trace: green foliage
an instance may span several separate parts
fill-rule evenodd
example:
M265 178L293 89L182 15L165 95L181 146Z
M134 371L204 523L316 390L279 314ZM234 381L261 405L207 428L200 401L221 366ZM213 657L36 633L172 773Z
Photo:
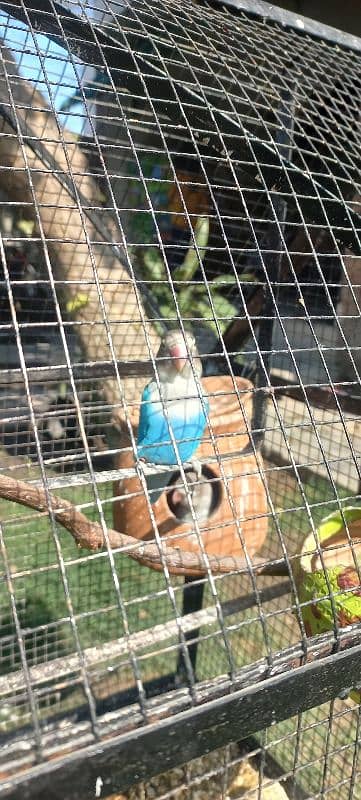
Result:
M82 308L88 304L88 295L79 292L66 303L66 310L70 315L74 314Z
M209 219L205 217L198 217L194 231L194 241L191 239L189 248L181 265L172 271L172 277L174 290L181 315L185 319L198 318L217 335L216 318L222 334L234 316L236 309L235 303L224 295L224 290L236 285L238 280L234 274L222 275L208 281L208 291L204 282L198 283L194 281L195 274L202 262L209 238ZM144 278L152 283L151 289L156 299L162 316L166 319L172 319L175 315L175 304L164 260L158 248L152 247L143 249L142 264ZM252 281L255 276L251 273L244 273L241 278L242 282L247 281Z
M340 531L344 528L344 518L348 524L358 520L361 518L361 507L353 506L355 507L343 507L342 515L340 510L333 511L332 513L323 519L318 529L318 535L321 542L326 540Z
M353 621L361 619L361 599L357 592L357 587L352 591L352 583L348 588L351 590L345 592L341 589L346 588L344 584L347 579L350 570L341 566L337 566L327 569L327 579L323 569L305 576L299 588L299 597L300 603L306 603L302 608L302 615L306 624L309 635L315 635L332 629L334 624L334 615L330 595L331 590L336 613L340 616L340 622Z

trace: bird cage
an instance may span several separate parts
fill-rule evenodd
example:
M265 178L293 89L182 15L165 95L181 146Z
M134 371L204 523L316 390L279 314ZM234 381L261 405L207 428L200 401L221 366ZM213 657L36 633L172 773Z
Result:
M360 366L360 39L260 2L229 0L225 3L94 0L0 2L0 574L0 798L191 798L359 798L360 601Z

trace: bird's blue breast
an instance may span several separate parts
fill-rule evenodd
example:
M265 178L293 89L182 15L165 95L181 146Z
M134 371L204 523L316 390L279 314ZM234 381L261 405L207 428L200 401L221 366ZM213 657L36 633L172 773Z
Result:
M179 403L177 407L177 413L172 413L172 404L167 405L168 413L168 421L165 415L162 406L159 402L153 403L151 399L151 393L148 386L143 393L138 434L137 452L139 458L144 458L148 461L159 464L172 465L177 463L177 455L171 439L170 428L177 445L179 459L183 462L190 460L198 447L202 438L206 423L206 416L199 398L192 400L185 400L184 415L179 416ZM207 400L204 405L207 409Z

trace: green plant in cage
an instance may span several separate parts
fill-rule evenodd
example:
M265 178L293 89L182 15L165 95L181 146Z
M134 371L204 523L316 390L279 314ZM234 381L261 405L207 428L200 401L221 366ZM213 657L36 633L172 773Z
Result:
M172 279L180 314L185 319L199 319L217 335L216 319L222 334L236 312L236 304L223 294L224 287L236 287L237 279L235 274L220 275L208 281L208 293L206 284L203 280L198 283L194 280L196 272L202 264L209 237L209 217L199 217L196 222L193 235L184 259L182 263L172 271ZM172 318L174 314L174 301L165 263L158 247L144 248L143 257L143 276L152 283L152 289L157 300L161 314L166 319ZM242 282L254 280L254 276L251 272L242 274Z
M129 250L140 271L140 277L150 283L152 292L157 302L160 315L165 319L173 319L176 315L174 298L164 257L158 244L152 246L157 228L163 242L173 238L176 244L179 236L183 237L185 230L180 232L174 224L170 196L175 184L169 176L169 160L159 154L140 153L137 163L134 159L127 166L128 175L126 194L128 208L137 209L130 222L132 245ZM210 226L209 217L200 215L196 220L184 259L179 266L170 269L173 286L180 315L185 320L198 320L218 338L218 332L223 333L237 311L237 301L228 296L230 291L237 286L237 277L235 273L219 275L207 281L208 287L203 279L197 283L195 278L197 271L202 265L209 242ZM83 96L78 90L62 104L61 111L69 111L76 103L98 100L98 84L108 84L102 73L97 73L96 84L83 86ZM243 272L241 277L242 283L255 280L254 272ZM155 327L161 335L164 328L155 320ZM145 195L145 186L150 206L154 211L150 213ZM78 306L78 296L75 301L75 310ZM74 302L70 300L72 310Z
M195 222L193 232L182 263L170 269L171 277L180 315L186 320L198 319L217 336L218 334L216 319L222 334L238 308L236 302L225 296L225 290L237 286L237 278L235 274L222 274L208 281L208 290L204 280L196 282L196 272L202 267L209 242L210 228L209 216L199 215ZM179 234L173 221L173 216L170 212L170 192L174 182L166 179L168 163L158 155L156 161L153 155L141 156L141 170L146 183L151 205L155 210L157 227L163 240L174 237L177 243ZM133 256L138 261L142 278L149 282L163 319L173 319L176 313L174 299L164 256L159 245L144 246L140 244L133 247ZM147 212L135 214L132 223L132 237L138 242L153 243L155 231L153 215ZM127 193L129 205L139 208L143 194L141 182L134 184L130 182ZM254 280L254 273L242 273L242 282ZM130 170L135 176L136 165Z
M299 595L300 602L306 604L302 610L306 631L309 635L322 633L333 628L334 620L332 604L330 597L330 592L332 594L339 624L348 625L360 621L361 615L361 588L356 569L339 565L327 570L327 577L323 569L307 576L301 584Z
M341 628L360 623L361 617L361 584L357 566L358 561L361 513L361 507L345 507L341 510L334 511L323 520L316 529L317 549L315 553L315 537L311 532L303 544L302 555L298 572L298 594L306 635L311 636L321 634L333 629L336 623ZM353 699L359 700L359 694L351 692Z

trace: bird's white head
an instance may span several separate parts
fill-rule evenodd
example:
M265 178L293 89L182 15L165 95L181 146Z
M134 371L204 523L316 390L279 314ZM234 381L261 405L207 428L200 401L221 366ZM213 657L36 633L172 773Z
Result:
M162 341L157 356L157 364L159 376L161 380L168 380L179 375L187 379L191 377L194 369L199 378L202 373L202 367L197 348L194 336L188 332L183 333L180 329L167 332Z

